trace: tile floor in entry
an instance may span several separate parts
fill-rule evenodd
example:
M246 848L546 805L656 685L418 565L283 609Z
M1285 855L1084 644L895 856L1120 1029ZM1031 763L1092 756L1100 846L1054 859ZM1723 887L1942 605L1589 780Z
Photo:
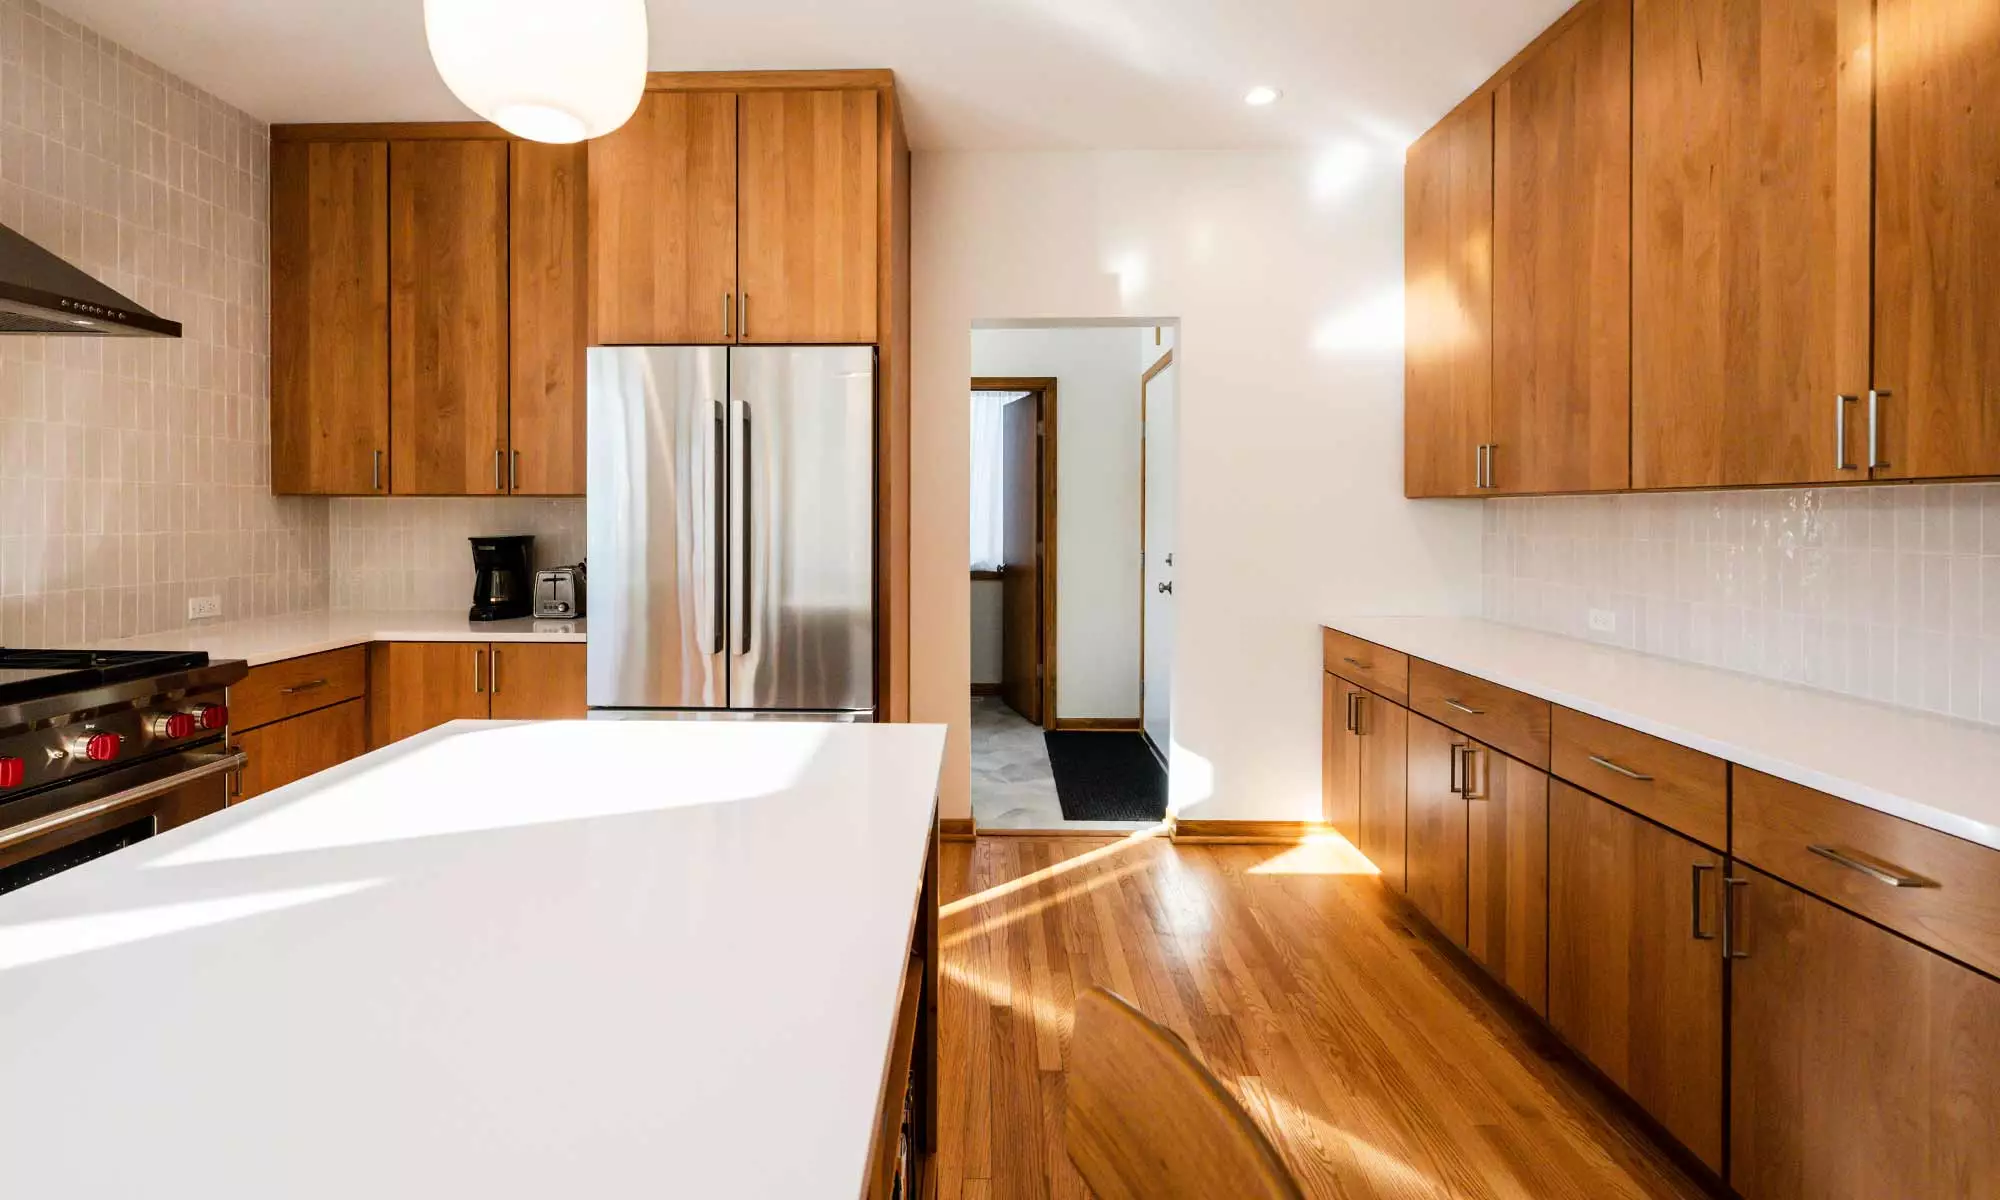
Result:
M1063 818L1042 728L1028 722L997 697L980 696L972 699L971 726L971 800L976 827L982 831L998 830L1129 831L1146 827L1141 823L1113 821L1068 821Z

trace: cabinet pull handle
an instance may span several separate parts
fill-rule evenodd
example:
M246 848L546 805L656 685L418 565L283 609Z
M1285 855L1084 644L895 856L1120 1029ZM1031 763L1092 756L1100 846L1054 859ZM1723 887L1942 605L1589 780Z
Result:
M1594 754L1588 756L1588 761L1610 771L1635 781L1646 782L1652 782L1654 777L1630 769L1607 758Z
M1358 693L1350 692L1345 696L1345 730L1350 733L1358 733L1357 723L1356 704Z
M1704 932L1702 902L1704 888L1704 879L1706 874L1715 870L1717 866L1712 863L1698 862L1691 865L1691 935L1694 940L1700 941L1715 940L1717 936L1714 932Z
M1475 448L1475 490L1482 490L1485 486L1485 476L1486 444L1478 444Z
M511 452L508 474L508 487L509 493L518 490L518 469L521 457L521 451L515 450Z
M1891 464L1882 458L1880 448L1880 409L1882 401L1892 398L1892 394L1889 390L1871 389L1868 394L1868 460L1867 465L1870 469L1887 467Z
M1462 780L1463 765L1461 754L1466 748L1463 744L1455 743L1450 746L1448 789L1453 794L1464 795L1464 784Z
M1367 664L1351 656L1343 656L1342 661L1359 669L1365 670L1369 668Z
M281 695L291 695L313 690L327 685L329 681L325 677L302 682L298 684L278 689Z
M726 292L722 300L722 337L727 341L732 335L732 329L731 322L734 303L733 293Z
M491 652L491 665L489 675L489 689L491 693L496 694L501 690L501 651L496 645Z
M1854 470L1856 466L1848 459L1847 448L1848 435L1847 424L1848 406L1858 401L1859 397L1855 395L1843 394L1836 396L1836 422L1835 429L1836 451L1835 470L1840 471Z
M1815 844L1807 846L1810 852L1846 868L1856 871L1888 886L1899 888L1935 888L1941 885L1933 881L1849 848L1827 845Z
M1471 707L1454 698L1443 698L1443 703L1453 709L1468 715L1485 715L1484 710Z
M1480 747L1475 743L1470 743L1464 746L1462 772L1462 795L1467 800L1483 800L1487 798L1483 790L1475 786L1476 767L1480 759Z
M494 492L505 492L505 454L503 450L496 449L494 459Z
M381 475L382 451L378 449L372 452L371 459L371 490L378 491L382 489Z
M1736 899L1739 890L1748 887L1749 879L1725 876L1723 880L1722 953L1724 958L1738 960L1750 958L1750 954L1741 948L1743 940L1736 928L1740 906Z
M482 695L485 691L484 678L484 669L485 651L479 650L475 652L473 679L474 692Z
M740 295L738 301L739 306L737 324L737 336L739 340L747 338L747 319L748 297L747 292Z

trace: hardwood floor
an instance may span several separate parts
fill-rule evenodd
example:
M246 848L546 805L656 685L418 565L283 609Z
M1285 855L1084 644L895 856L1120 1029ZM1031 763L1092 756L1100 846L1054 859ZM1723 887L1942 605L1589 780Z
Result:
M1175 846L1159 836L1140 834L1121 840L1007 838L944 846L939 1200L1088 1195L1063 1152L1064 1073L1075 994L1101 982L1177 1032L1238 1096L1273 1138L1308 1195L1354 1197L1688 1197L1705 1193L1611 1109L1574 1068L1553 1057L1404 918L1351 848L1334 841L1306 846Z

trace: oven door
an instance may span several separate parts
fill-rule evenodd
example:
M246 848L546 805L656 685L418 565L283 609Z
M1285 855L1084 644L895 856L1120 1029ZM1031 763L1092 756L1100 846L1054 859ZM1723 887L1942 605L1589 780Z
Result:
M17 802L21 811L7 813L9 823L0 830L0 893L11 891L226 807L230 775L239 771L247 760L243 751L227 749L218 743L139 763L128 768L56 788L43 795Z

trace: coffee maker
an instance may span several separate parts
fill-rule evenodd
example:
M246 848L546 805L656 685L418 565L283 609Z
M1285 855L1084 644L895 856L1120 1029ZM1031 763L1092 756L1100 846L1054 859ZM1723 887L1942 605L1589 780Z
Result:
M531 564L533 536L528 535L473 537L469 539L476 573L474 596L468 617L474 621L492 621L532 616L533 605L533 579Z

